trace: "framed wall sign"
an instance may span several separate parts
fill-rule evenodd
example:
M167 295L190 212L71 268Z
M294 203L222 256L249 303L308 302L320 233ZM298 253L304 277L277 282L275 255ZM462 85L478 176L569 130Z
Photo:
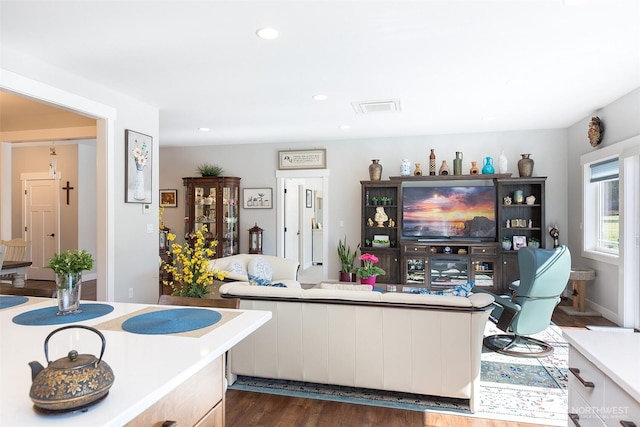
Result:
M152 203L152 137L131 130L125 129L125 136L125 202L130 203Z
M272 192L272 188L244 188L243 191L243 207L246 209L269 209L273 207Z
M523 247L527 246L526 237L526 236L513 235L513 248L514 250L518 250Z
M326 149L313 149L309 150L296 150L278 151L278 169L322 169L326 168Z
M177 207L177 189L161 189L160 192L160 205L166 207L173 207L173 208Z

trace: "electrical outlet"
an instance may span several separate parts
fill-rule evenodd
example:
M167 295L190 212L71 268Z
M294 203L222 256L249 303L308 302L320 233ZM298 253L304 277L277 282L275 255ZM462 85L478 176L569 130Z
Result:
M154 232L154 228L153 224L147 224L146 231L149 235L150 234Z
M128 294L128 298L131 299L135 298L134 297L134 290L133 288L129 288Z

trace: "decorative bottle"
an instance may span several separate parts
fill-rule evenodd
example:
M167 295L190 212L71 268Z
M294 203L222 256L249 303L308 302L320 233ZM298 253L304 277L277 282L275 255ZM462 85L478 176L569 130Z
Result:
M415 163L414 177L415 176L422 176L423 173L421 168L421 164L419 163Z
M486 157L484 160L484 165L482 169L482 174L494 174L495 170L493 165L493 161L492 157Z
M402 176L410 176L411 174L411 164L409 160L407 159L403 159L401 163L400 170L401 177Z
M508 161L506 156L502 150L498 161L498 170L500 174L506 174L508 169Z
M532 175L534 164L534 160L530 158L530 154L521 154L522 158L518 162L518 169L520 177L531 177Z
M454 175L461 175L462 173L462 161L463 157L462 152L456 152L456 156L454 160L453 161L453 165Z
M373 159L371 164L369 166L369 170L370 180L373 181L379 181L381 180L382 170L382 165L379 163L379 159Z
M477 166L477 161L471 161L470 175L478 175L480 171L479 172L479 168Z
M447 164L446 160L443 160L441 166L439 170L439 175L448 175L450 174L450 170Z
M435 176L436 174L436 157L433 149L432 148L430 153L429 160L429 175L431 176Z

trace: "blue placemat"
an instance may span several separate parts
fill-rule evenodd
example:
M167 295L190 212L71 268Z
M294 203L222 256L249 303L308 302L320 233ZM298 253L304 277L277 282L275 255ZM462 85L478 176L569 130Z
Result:
M0 309L8 308L22 304L28 301L28 298L24 296L0 296Z
M161 310L143 314L127 319L122 325L122 329L129 332L141 334L167 334L191 331L203 328L217 323L221 318L221 314L215 311L201 308L181 308L173 309Z
M107 304L89 303L80 303L81 313L57 316L58 309L57 305L53 307L48 307L23 313L14 317L13 322L17 324L30 326L45 325L51 325L71 323L92 319L105 315L113 311L113 306Z

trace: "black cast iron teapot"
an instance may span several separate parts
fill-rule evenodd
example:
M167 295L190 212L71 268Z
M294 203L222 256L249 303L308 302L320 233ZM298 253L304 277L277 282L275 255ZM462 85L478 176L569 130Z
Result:
M30 397L37 408L52 411L71 411L81 409L96 403L104 398L107 394L114 381L114 375L112 370L106 362L102 360L106 344L105 337L101 332L94 328L82 325L68 325L55 330L46 337L44 344L45 356L48 366L44 367L38 362L34 361L29 363L32 370L32 383L30 391ZM80 354L75 350L71 350L67 356L54 361L49 361L48 348L49 339L58 332L72 328L86 329L95 333L102 339L102 347L99 358L88 354Z

